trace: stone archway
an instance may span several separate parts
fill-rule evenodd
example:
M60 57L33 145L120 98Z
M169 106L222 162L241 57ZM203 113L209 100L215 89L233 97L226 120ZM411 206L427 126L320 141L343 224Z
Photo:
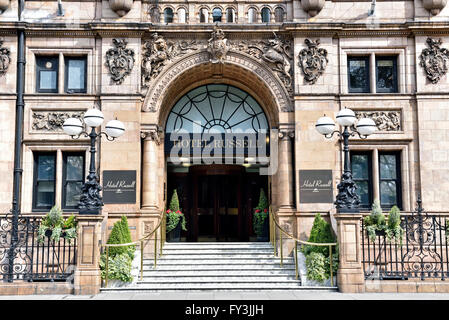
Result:
M292 111L290 96L282 82L268 66L240 52L228 51L223 63L211 63L209 52L205 51L196 51L166 67L149 83L146 97L142 107L142 113L149 113L147 119L152 119L150 124L144 120L141 127L143 141L142 188L142 208L160 210L167 195L165 195L166 165L164 160L163 139L160 135L164 129L169 112L179 98L193 88L206 84L219 83L233 85L252 95L263 109L268 118L269 128L279 128L279 143L279 169L272 182L275 189L272 200L288 208L293 208L293 193L292 189L293 176L291 155L292 151L292 143L291 139L294 135L294 126L279 123L280 113ZM283 188L276 188L281 185L288 186L287 190Z

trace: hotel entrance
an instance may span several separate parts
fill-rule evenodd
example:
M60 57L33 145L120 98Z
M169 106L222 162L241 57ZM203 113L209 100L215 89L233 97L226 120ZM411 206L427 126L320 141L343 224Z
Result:
M255 236L252 226L252 211L258 205L260 189L268 190L268 177L259 175L259 171L239 165L199 165L186 168L173 166L168 174L168 200L176 187L182 210L186 216L188 231L182 233L186 241L255 241Z
M252 224L252 213L258 203L261 187L268 194L268 176L259 174L260 168L269 165L269 127L267 118L258 101L246 92L236 87L226 84L208 84L193 89L186 93L174 104L166 120L164 146L167 162L167 183L165 191L165 200L168 204L176 188L181 208L186 217L188 231L181 233L186 241L248 241L255 240Z

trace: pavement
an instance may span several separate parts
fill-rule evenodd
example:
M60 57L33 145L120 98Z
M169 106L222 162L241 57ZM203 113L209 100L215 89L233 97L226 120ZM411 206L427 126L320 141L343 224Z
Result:
M449 300L449 293L371 293L355 294L335 292L311 291L300 291L278 292L274 291L244 292L241 291L229 292L206 291L208 292L129 292L111 293L105 292L95 295L32 295L10 296L0 296L0 300Z

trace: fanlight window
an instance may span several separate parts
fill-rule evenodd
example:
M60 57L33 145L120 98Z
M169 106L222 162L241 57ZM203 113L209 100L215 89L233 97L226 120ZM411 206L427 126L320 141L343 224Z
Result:
M168 117L166 128L167 133L173 132L204 133L268 133L268 123L264 112L256 100L247 93L231 85L219 84L211 84L198 87L192 90L179 99L172 109Z
M261 14L261 18L263 23L269 23L271 18L271 14L269 9L265 7L265 8L262 9Z
M184 8L180 8L178 11L178 22L181 23L186 23L186 10Z
M233 8L229 8L226 10L227 16L227 21L228 23L232 23L236 22L234 20L235 17L234 10Z
M248 23L255 23L256 21L256 10L253 8L249 8L248 13Z
M164 11L164 21L166 24L171 23L173 23L173 15L174 17L173 10L170 8L166 8Z
M222 12L220 8L214 8L212 12L213 20L214 24L216 22L221 22L222 18Z

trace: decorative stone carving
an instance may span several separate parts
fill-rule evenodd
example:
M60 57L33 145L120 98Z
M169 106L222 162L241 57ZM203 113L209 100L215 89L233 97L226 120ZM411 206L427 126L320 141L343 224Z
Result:
M155 126L150 126L149 128L143 129L141 131L141 138L147 140L153 141L158 145L160 145L161 141L161 136L160 136L162 133L157 126L153 125Z
M154 33L151 40L145 42L143 46L142 71L142 86L147 87L150 80L157 77L163 69L167 63L175 58L183 55L190 51L199 49L198 48L195 41L186 41L184 40L176 42L168 42L161 36L156 33Z
M0 0L0 14L7 10L9 7L10 0Z
M371 118L375 123L379 131L401 131L401 111L355 111L357 119L364 118Z
M304 10L305 11L312 17L316 16L322 9L323 8L325 4L325 0L301 0L301 4Z
M208 41L208 45L207 50L210 54L210 59L211 63L223 63L223 61L229 48L228 41L225 37L225 35L222 29L219 29L215 24L211 37Z
M109 0L109 4L111 9L115 12L121 17L127 14L131 9L133 5L133 0Z
M449 50L444 48L440 47L442 43L441 39L436 40L429 37L426 42L429 48L423 49L419 57L420 59L420 66L423 67L427 75L427 77L434 85L439 81L441 77L445 75L448 69L449 59Z
M432 15L436 15L439 14L442 9L446 6L447 2L447 0L423 0L423 7L429 11Z
M292 52L291 41L282 39L275 34L274 33L274 38L267 41L249 41L233 42L231 45L233 50L241 51L252 56L257 59L267 63L273 71L277 73L290 95L293 95L293 84L291 71Z
M84 112L71 112L49 111L36 111L32 113L32 130L39 131L53 132L62 131L62 126L65 120L72 117L80 119L83 123L82 115L83 117Z
M111 78L115 84L119 84L123 83L125 77L131 73L135 61L134 56L134 50L126 48L127 42L125 39L113 39L113 43L115 47L110 49L106 52L106 65L108 66L109 70L112 75Z
M10 58L10 50L7 48L3 47L3 40L0 40L0 76L5 74L10 64L11 59Z
M226 63L237 65L255 74L264 82L271 92L280 111L285 112L293 111L291 100L286 89L281 81L262 59L259 61L238 50L229 50L226 59ZM185 71L199 65L209 62L209 53L205 51L201 51L190 55L184 59L180 59L167 66L167 70L149 87L142 109L145 112L157 112L161 107L163 101L162 96L178 76Z
M352 178L352 175L350 171L345 171L342 176L342 181L336 186L339 191L336 197L336 201L334 203L336 206L337 210L354 210L358 209L360 202L360 198L356 192L357 186Z
M299 54L299 64L304 74L304 78L307 83L311 84L315 84L318 78L322 75L326 68L328 62L327 55L327 50L322 48L318 48L320 43L318 38L316 41L305 39L305 43L308 47L308 49L302 49Z

